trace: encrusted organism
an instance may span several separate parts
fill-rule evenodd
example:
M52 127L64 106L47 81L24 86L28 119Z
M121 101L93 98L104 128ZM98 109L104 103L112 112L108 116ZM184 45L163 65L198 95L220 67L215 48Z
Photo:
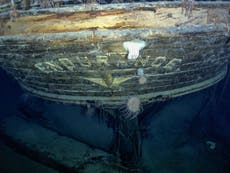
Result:
M138 68L137 73L137 74L139 77L138 83L141 85L147 83L147 78L145 77L144 70L143 68Z
M126 106L124 110L122 111L123 115L126 119L131 119L129 120L136 118L141 111L141 102L139 98L135 96L133 96L129 98L126 104Z
M134 60L138 58L140 50L141 50L147 45L145 41L136 39L135 40L129 41L123 43L123 47L128 51L128 57L127 55L128 60Z
M189 18L192 17L192 11L194 7L194 4L195 0L182 0L182 14L183 14Z

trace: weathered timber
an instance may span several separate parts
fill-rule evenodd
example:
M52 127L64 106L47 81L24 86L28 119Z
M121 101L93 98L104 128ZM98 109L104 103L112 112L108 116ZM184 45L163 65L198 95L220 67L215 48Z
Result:
M96 5L91 4L59 8L20 10L17 17L13 18L4 13L0 13L2 24L0 35L0 66L17 79L21 86L26 90L42 98L67 103L87 104L88 102L103 106L116 107L126 103L131 96L135 96L139 98L142 104L183 95L203 89L217 83L225 76L229 59L230 45L229 40L230 17L229 13L230 7L230 2L197 2L190 16L185 16L182 12L181 2L158 2L156 3L143 3ZM141 50L128 49L124 46L126 42L132 43L139 42L145 43ZM135 59L129 59L129 55L136 57ZM132 55L132 51L138 55ZM138 71L143 71L140 75Z

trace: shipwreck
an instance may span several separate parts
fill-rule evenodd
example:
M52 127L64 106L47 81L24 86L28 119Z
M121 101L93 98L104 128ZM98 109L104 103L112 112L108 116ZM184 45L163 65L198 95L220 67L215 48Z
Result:
M163 101L204 89L217 83L223 79L227 73L230 56L230 2L196 2L192 1L176 2L120 3L112 4L71 4L72 1L40 1L42 4L29 4L36 1L14 1L10 3L1 3L0 8L0 19L1 23L0 34L0 67L15 79L26 92L44 99L57 102L84 105L91 109L91 105L103 109L114 118L113 144L109 145L110 152L118 155L124 161L133 161L135 166L141 156L141 135L138 117L144 106L154 102ZM13 123L18 120L13 119ZM82 142L87 143L87 139ZM89 142L91 146L96 146Z
M16 79L25 90L40 97L58 102L84 104L88 102L107 107L117 107L126 103L130 97L137 96L142 104L174 97L197 91L217 83L225 76L229 59L229 44L227 40L229 36L229 10L230 6L229 2L211 3L197 3L189 16L184 13L180 2L159 2L157 3L144 3L97 5L91 4L67 7L20 10L14 11L17 15L5 12L0 13L1 20L0 41L0 66Z

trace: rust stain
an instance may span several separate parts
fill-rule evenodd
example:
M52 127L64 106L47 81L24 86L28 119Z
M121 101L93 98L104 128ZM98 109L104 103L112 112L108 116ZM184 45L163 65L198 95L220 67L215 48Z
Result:
M125 11L123 10L117 10L115 11L96 11L78 12L65 12L54 14L50 14L40 15L42 16L38 18L34 18L33 21L36 22L48 20L57 19L67 19L80 20L89 19L101 16L105 16L121 14L125 13Z
M194 17L189 20L181 14L181 9L177 8L169 9L165 8L159 9L151 8L139 8L139 9L131 11L120 10L102 11L73 12L65 12L48 14L44 14L33 16L22 16L18 17L16 21L13 22L9 20L1 25L0 33L1 35L14 34L23 34L46 33L75 32L85 30L114 29L121 29L144 28L153 28L175 26L178 21L183 21L182 25L193 21L190 20L195 20L196 24L203 24L204 15L202 19L198 18L200 14L206 12L205 10L201 11L194 11ZM91 39L94 44L98 43L98 39L94 34ZM170 13L172 17L166 17ZM158 15L162 13L167 15Z

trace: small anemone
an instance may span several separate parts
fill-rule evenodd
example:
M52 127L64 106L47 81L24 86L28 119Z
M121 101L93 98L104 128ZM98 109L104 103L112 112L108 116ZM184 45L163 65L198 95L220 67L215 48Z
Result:
M137 117L141 111L141 102L139 98L135 96L133 96L129 98L126 104L124 109L121 111L123 115L124 118L132 120L133 119Z
M145 76L141 76L138 81L140 85L146 84L147 82L147 78Z

